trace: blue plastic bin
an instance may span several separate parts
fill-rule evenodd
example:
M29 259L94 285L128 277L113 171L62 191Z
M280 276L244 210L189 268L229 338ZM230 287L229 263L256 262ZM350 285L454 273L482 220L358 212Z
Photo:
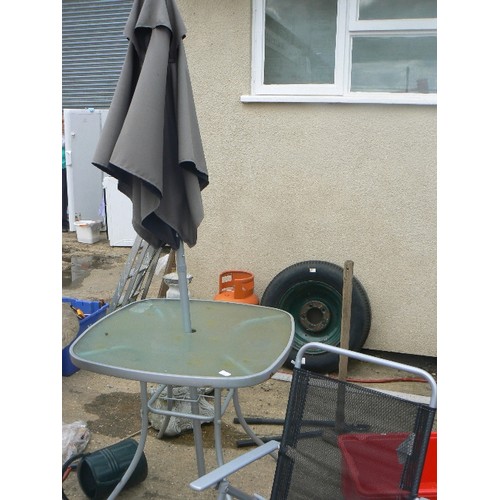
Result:
M63 297L61 302L69 302L73 307L81 309L86 316L84 319L79 320L79 330L74 340L62 350L62 376L69 376L79 370L71 361L69 353L69 349L72 343L87 329L98 320L105 316L109 304L107 303L101 306L100 305L99 301L89 301L79 300L68 297Z

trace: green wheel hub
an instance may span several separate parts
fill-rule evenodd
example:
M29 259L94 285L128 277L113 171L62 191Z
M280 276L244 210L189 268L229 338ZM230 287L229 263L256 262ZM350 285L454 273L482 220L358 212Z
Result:
M287 311L295 318L295 332L293 348L298 350L303 345L312 341L320 342L332 345L340 344L342 300L341 294L334 288L326 283L315 281L305 281L292 286L281 298L278 307ZM322 350L316 350L310 354L326 352Z

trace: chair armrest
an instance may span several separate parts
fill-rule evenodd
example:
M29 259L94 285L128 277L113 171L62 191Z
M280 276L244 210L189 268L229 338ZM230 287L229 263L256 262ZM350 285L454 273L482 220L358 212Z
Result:
M271 453L279 448L280 444L278 441L272 440L236 458L191 482L189 486L194 490L199 491L203 491L208 488L215 486L226 477L234 473L253 462Z

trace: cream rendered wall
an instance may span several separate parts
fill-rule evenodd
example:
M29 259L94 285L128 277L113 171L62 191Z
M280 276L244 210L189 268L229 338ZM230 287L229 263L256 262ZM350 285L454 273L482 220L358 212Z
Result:
M372 327L365 348L436 357L436 106L339 104L241 103L239 96L250 93L251 63L251 0L177 0L188 31L185 44L211 183L203 193L205 214L196 247L186 249L187 270L194 276L190 289L194 298L212 298L218 291L218 274L229 269L249 270L255 274L256 293L260 297L274 276L289 265L306 260L325 260L342 266L346 260L354 261L354 272L367 291L372 309Z

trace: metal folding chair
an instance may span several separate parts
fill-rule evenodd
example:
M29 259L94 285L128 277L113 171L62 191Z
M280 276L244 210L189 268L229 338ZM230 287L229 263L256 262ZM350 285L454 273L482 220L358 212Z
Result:
M230 475L262 457L279 449L271 497L276 500L320 500L343 499L351 500L382 499L419 499L419 487L437 406L437 388L435 380L425 370L356 352L317 343L305 344L298 352L295 363L281 442L272 440L233 460L192 482L189 486L197 492L216 487L219 500L231 496L244 500L263 499L257 494L245 493L229 482ZM404 371L425 379L431 390L429 401L424 402L333 378L309 371L300 361L308 348L319 348L362 361Z

